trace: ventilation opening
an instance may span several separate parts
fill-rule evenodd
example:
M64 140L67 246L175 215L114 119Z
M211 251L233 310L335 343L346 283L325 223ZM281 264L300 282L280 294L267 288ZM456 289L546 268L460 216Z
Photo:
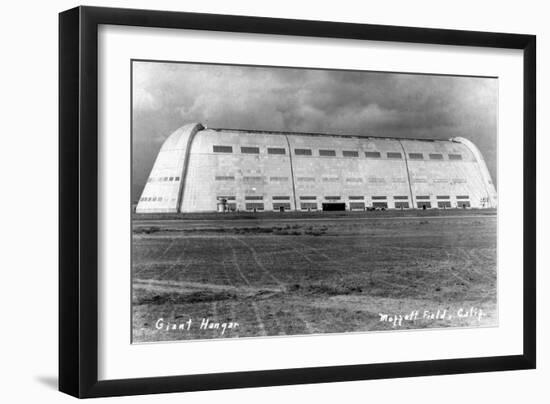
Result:
M346 206L345 203L322 203L322 210L325 211L344 211L346 210Z

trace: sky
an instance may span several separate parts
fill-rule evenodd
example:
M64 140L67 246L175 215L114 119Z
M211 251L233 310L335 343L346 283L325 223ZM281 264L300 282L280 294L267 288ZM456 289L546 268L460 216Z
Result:
M461 136L473 141L483 154L492 177L496 185L497 157L496 148L497 130L498 78L484 78L358 71L324 70L251 66L147 62L133 61L133 126L133 172L132 199L138 200L162 143L171 133L187 123L199 122L208 127L303 132L335 133L362 136L386 136L408 138L448 139L455 136Z

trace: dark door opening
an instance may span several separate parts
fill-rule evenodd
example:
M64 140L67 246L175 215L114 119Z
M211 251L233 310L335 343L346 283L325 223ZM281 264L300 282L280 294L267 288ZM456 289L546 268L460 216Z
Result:
M285 212L285 210L284 206L280 206L279 208L279 212Z
M346 206L345 203L322 203L322 210L325 211L344 211L346 210Z

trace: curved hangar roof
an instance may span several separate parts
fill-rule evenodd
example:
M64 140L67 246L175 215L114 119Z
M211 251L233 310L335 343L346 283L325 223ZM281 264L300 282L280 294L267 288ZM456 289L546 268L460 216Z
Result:
M271 210L272 196L289 196L288 202L282 202L288 210L300 209L300 199L304 192L316 193L314 202L321 206L323 197L329 192L345 203L351 192L355 198L363 197L365 207L372 206L369 198L386 196L386 207L418 207L417 196L428 197L428 205L450 207L461 206L484 207L496 207L496 192L481 153L473 143L463 138L453 138L449 140L407 139L345 135L205 128L199 123L182 126L166 139L160 150L137 207L136 212L213 211L219 209L219 196L229 196L229 204L240 210L246 210L247 200L254 201L256 208ZM398 194L402 204L393 204L389 200ZM310 184L304 185L300 179L311 178ZM442 200L438 202L437 197L449 197L449 202Z

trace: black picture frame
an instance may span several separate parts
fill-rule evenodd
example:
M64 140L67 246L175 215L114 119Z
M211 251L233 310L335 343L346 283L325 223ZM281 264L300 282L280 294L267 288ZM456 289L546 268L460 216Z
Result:
M77 7L59 14L59 355L59 391L81 398L299 384L494 371L536 368L536 158L536 36L528 35L403 27L316 21L142 10L87 7ZM98 28L100 24L317 37L447 45L456 45L523 50L523 151L524 206L530 207L523 210L523 355L506 356L290 369L98 381L98 99Z

